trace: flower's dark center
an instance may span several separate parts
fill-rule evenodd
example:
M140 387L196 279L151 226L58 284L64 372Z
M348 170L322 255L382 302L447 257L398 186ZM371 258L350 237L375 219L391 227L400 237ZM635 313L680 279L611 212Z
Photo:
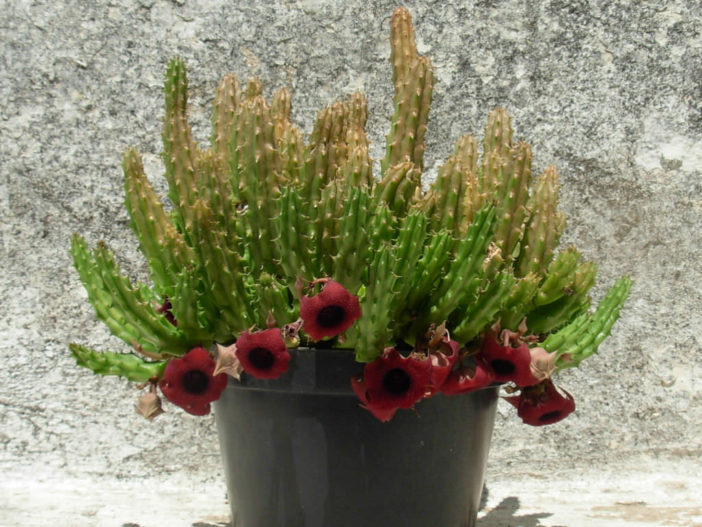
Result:
M190 394L198 395L203 393L208 389L209 383L209 378L205 373L199 370L189 370L182 376L182 384L185 391Z
M346 314L345 310L341 306L335 305L329 305L321 309L317 314L316 321L320 326L328 328L336 326L344 321Z
M249 359L252 364L256 368L260 370L266 370L270 369L273 365L275 361L275 357L271 351L265 348L258 347L252 350L249 354Z
M395 369L389 370L383 377L382 383L385 390L392 394L399 395L408 391L411 385L411 379L405 370L396 367Z
M561 412L560 410L556 410L543 414L539 416L539 421L544 422L549 421L556 418L560 416Z
M499 375L509 375L515 372L515 365L510 361L502 359L497 359L490 362L490 364L495 373Z

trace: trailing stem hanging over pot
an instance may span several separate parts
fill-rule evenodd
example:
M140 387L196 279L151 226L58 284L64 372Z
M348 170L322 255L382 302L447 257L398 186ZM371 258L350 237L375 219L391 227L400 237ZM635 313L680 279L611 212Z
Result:
M500 107L489 114L481 146L471 134L458 137L451 154L425 189L423 178L425 144L434 80L431 60L417 52L409 11L399 7L392 16L390 42L395 105L379 174L374 174L365 128L368 110L364 94L356 93L319 111L309 139L290 121L291 94L283 87L266 100L261 82L251 78L243 87L235 75L224 76L214 99L210 145L195 144L188 121L188 83L184 61L174 57L166 71L162 157L172 210L167 211L145 174L140 154L131 148L123 156L125 203L141 250L148 262L153 285L134 284L121 272L104 243L91 250L78 234L72 240L74 263L99 318L134 350L130 353L97 352L75 343L70 346L77 363L97 373L115 375L159 387L167 399L193 413L207 413L221 386L223 373L275 379L289 368L289 346L322 346L348 349L366 369L350 382L362 405L383 421L439 391L446 395L468 392L495 381L509 384L524 422L537 425L555 420L530 418L544 397L560 396L551 383L552 374L576 365L595 352L616 321L631 285L628 277L620 278L592 311L589 292L595 282L596 266L583 260L575 247L558 248L566 217L558 208L558 174L552 166L533 176L530 145L514 139L510 116ZM568 404L557 415L562 418L575 406ZM217 365L207 354L220 349Z

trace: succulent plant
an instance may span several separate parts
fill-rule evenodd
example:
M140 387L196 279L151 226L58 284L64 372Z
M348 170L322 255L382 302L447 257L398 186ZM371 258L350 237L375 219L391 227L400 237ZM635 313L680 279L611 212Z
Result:
M342 321L344 313L327 310L320 324L345 328L343 335L329 336L312 323L298 323L285 343L313 344L316 336L326 345L353 350L358 362L403 361L393 348L423 350L425 358L432 356L428 340L457 343L462 351L453 369L453 394L466 378L459 365L472 360L491 335L506 349L540 347L553 361L551 372L576 365L595 352L614 324L631 286L628 277L619 279L592 313L589 292L595 281L596 268L573 247L558 250L566 219L558 207L558 172L551 166L536 178L532 174L530 145L514 140L510 116L499 107L489 114L481 150L474 136L461 136L433 182L425 190L423 178L425 139L434 82L431 60L417 53L409 11L398 7L391 20L391 54L394 88L394 110L378 177L374 175L366 133L367 105L363 94L356 93L319 111L308 141L290 120L291 96L284 87L265 100L259 80L249 80L243 88L233 74L222 79L214 100L210 146L196 145L187 120L188 81L182 59L172 59L166 71L163 161L172 210L168 211L147 178L138 151L127 149L123 159L126 205L141 250L148 262L153 285L133 284L118 268L110 251L101 243L92 251L78 234L71 245L75 265L99 318L137 353L98 352L73 343L71 349L78 363L98 373L120 375L134 381L161 381L167 364L192 350L233 343L256 328L282 327L300 319L301 304L324 309L321 297L346 294L360 306L360 317Z

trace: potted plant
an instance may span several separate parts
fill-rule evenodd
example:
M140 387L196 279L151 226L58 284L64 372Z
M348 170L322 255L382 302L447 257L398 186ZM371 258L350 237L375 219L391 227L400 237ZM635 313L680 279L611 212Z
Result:
M118 375L145 385L136 410L150 419L162 412L161 396L195 416L208 414L214 401L235 526L466 526L475 522L498 393L502 389L524 423L537 426L558 422L574 410L574 398L554 384L554 375L593 354L614 325L631 285L626 276L617 281L593 311L588 293L595 281L596 268L573 247L557 249L566 218L557 208L558 176L554 167L533 178L529 144L514 141L510 118L502 108L490 113L481 150L475 138L463 135L427 189L422 180L425 137L434 80L430 59L417 53L409 11L398 7L391 20L391 56L394 86L394 111L378 178L374 177L365 130L367 111L364 95L357 93L320 111L308 141L290 121L291 97L283 87L267 102L256 78L242 88L234 75L225 76L215 95L210 147L195 145L187 121L187 80L183 60L172 59L166 73L163 159L172 210L167 211L146 177L137 151L124 153L126 205L154 284L134 284L122 274L105 244L91 250L80 236L74 235L71 254L99 319L133 348L131 353L98 352L75 343L69 346L78 364L103 375Z

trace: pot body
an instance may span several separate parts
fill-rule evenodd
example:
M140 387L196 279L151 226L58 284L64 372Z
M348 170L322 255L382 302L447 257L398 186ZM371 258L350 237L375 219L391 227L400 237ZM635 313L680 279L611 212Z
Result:
M498 389L493 387L457 396L436 395L419 403L416 413L401 409L389 423L382 423L361 407L350 386L350 376L363 370L349 351L293 349L289 371L277 380L257 380L245 375L240 383L232 379L214 406L234 527L469 527L475 525L482 488L484 471L494 422Z

